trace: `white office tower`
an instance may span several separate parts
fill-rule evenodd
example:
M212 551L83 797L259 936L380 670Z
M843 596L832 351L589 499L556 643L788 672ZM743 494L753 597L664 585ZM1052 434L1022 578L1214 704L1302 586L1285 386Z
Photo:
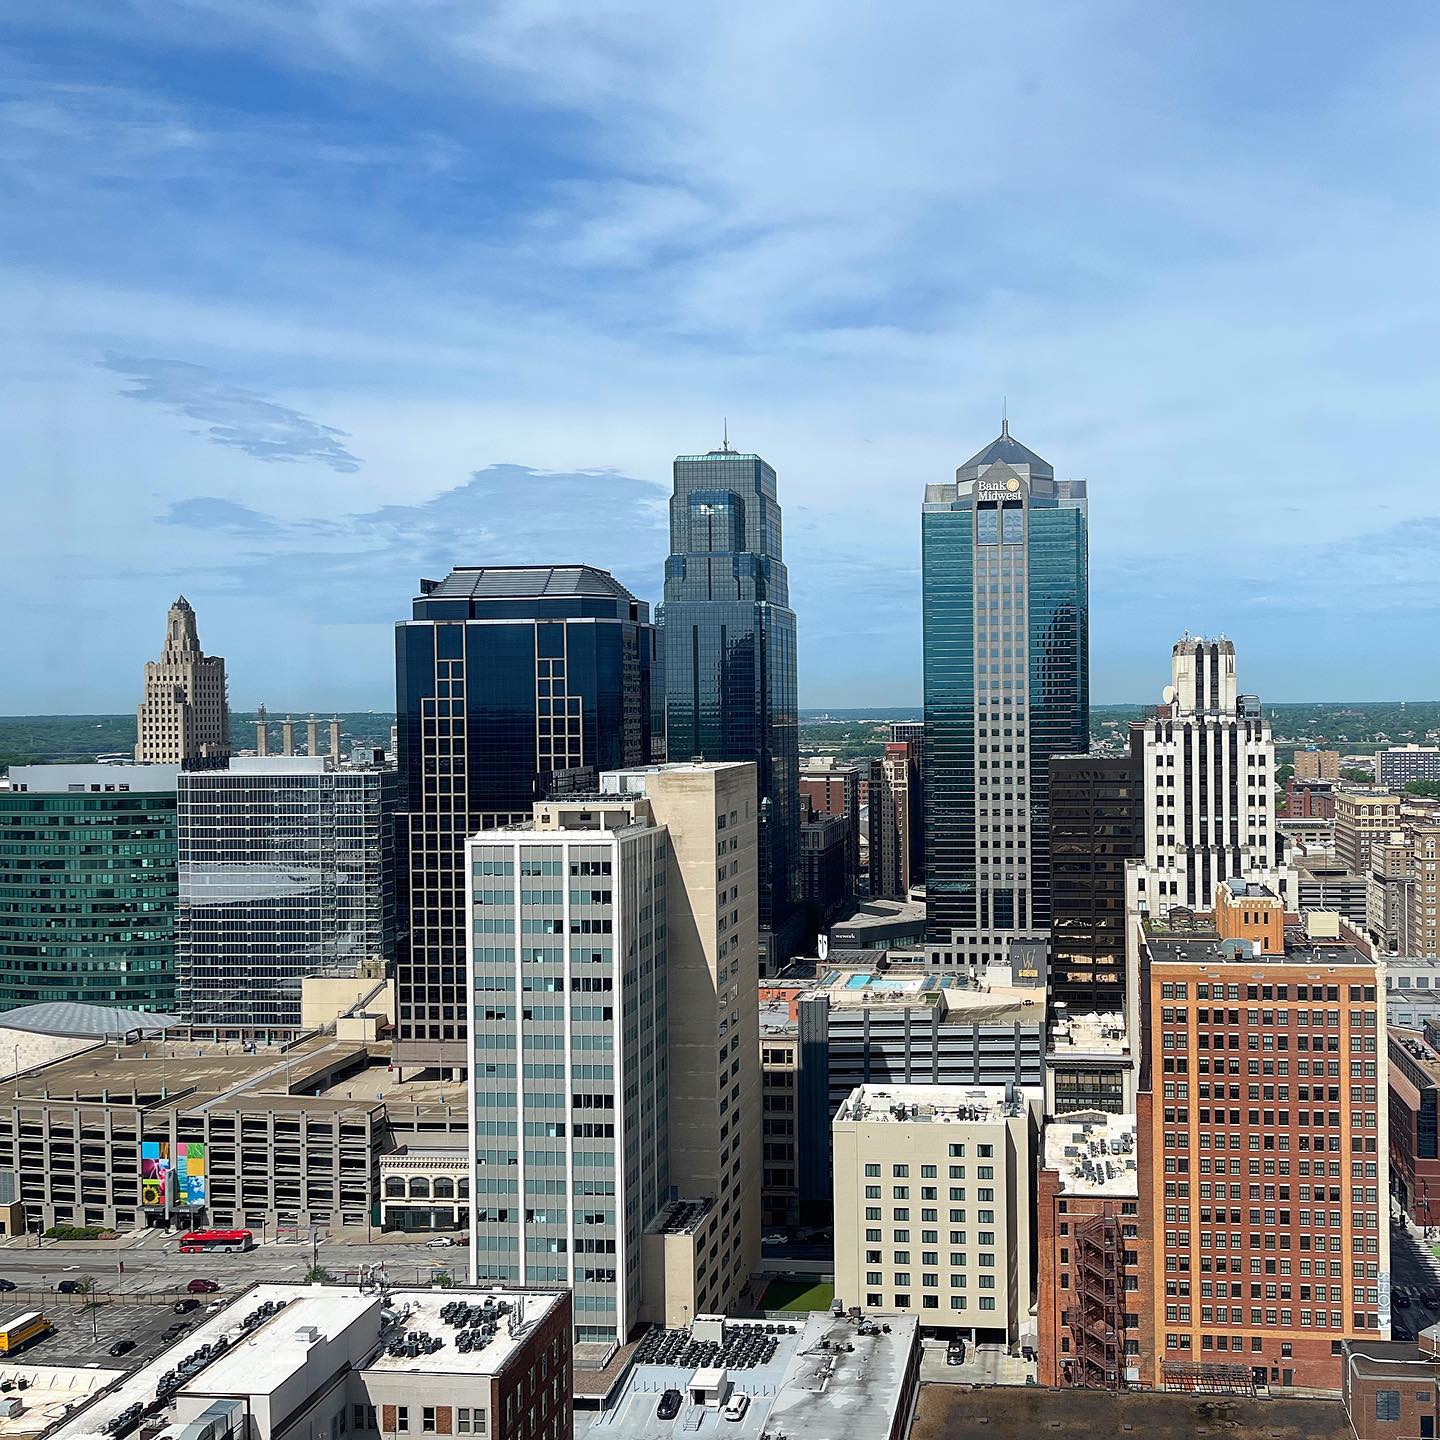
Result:
M472 1134L472 1278L570 1286L577 1342L624 1342L641 1319L681 1325L694 1315L731 1309L746 1285L759 1251L759 1065L756 1006L758 917L755 767L749 763L665 766L606 775L601 794L539 802L528 824L480 833L467 841Z
M1283 864L1274 819L1275 762L1272 733L1256 696L1237 693L1235 647L1228 639L1207 640L1186 636L1172 648L1172 682L1164 689L1162 701L1143 719L1144 859L1127 867L1129 907L1160 917L1177 907L1210 909L1217 886L1228 878L1239 877L1271 887L1290 907L1299 901L1295 874Z

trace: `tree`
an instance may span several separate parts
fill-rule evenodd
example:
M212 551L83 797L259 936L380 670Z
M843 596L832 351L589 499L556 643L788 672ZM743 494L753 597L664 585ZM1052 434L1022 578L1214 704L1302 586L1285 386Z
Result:
M1371 770L1354 767L1342 769L1340 773L1342 779L1358 783L1372 783L1375 777Z
M305 1271L304 1278L305 1282L311 1284L319 1284L330 1283L333 1279L332 1273L322 1266L314 1264Z
M1412 795L1424 798L1440 799L1440 781L1430 780L1419 780L1408 783L1404 788L1406 793Z

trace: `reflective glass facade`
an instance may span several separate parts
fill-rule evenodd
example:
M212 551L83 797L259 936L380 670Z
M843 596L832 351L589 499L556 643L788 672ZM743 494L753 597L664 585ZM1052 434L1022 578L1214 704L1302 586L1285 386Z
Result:
M0 1010L39 1002L68 1001L162 1012L175 1009L176 799L173 788L154 792L89 789L72 792L0 791Z
M423 582L411 619L396 625L398 762L403 795L397 833L401 862L401 934L397 949L398 1057L406 1064L466 1065L464 845L478 831L529 818L534 801L555 793L593 788L600 771L647 763L653 758L652 715L656 638L647 607L603 570L573 567L459 567L442 582Z
M1007 432L957 471L955 484L928 486L922 522L924 648L926 717L926 871L930 942L942 963L1004 963L1012 940L1048 936L1051 886L1049 760L1088 747L1088 625L1086 495L1083 481L1056 481L1051 466L1011 438Z
M793 944L799 881L799 790L796 619L789 605L775 472L760 456L726 450L676 457L670 510L671 552L666 565L663 619L667 757L672 760L751 761L757 764L760 802L760 923L782 950Z
M326 972L384 974L393 958L394 925L392 835L397 788L394 772L383 770L327 770L322 758L237 760L231 770L181 774L178 792L179 909L177 923L178 1005L193 1024L300 1025L302 977Z

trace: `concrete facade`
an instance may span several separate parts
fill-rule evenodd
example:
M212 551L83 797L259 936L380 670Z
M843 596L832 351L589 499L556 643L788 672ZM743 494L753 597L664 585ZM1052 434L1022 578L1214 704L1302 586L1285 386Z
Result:
M911 1314L925 1327L1017 1343L1029 1336L1033 1296L1031 1219L1036 1097L1005 1088L920 1085L858 1086L836 1114L833 1126L836 1297L844 1304Z
M182 594L168 612L166 637L160 660L145 665L144 696L137 710L136 762L142 764L173 764L195 769L223 765L230 755L229 711L224 659L205 656L199 644L194 610Z

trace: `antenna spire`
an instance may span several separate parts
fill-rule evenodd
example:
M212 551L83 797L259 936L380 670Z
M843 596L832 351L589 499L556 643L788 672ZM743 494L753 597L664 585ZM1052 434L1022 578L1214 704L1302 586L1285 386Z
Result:
M1009 434L1008 425L1008 397L1002 396L1002 438L1008 438Z
M731 448L728 442L728 417L724 417L722 422L723 426L722 451L728 453Z

